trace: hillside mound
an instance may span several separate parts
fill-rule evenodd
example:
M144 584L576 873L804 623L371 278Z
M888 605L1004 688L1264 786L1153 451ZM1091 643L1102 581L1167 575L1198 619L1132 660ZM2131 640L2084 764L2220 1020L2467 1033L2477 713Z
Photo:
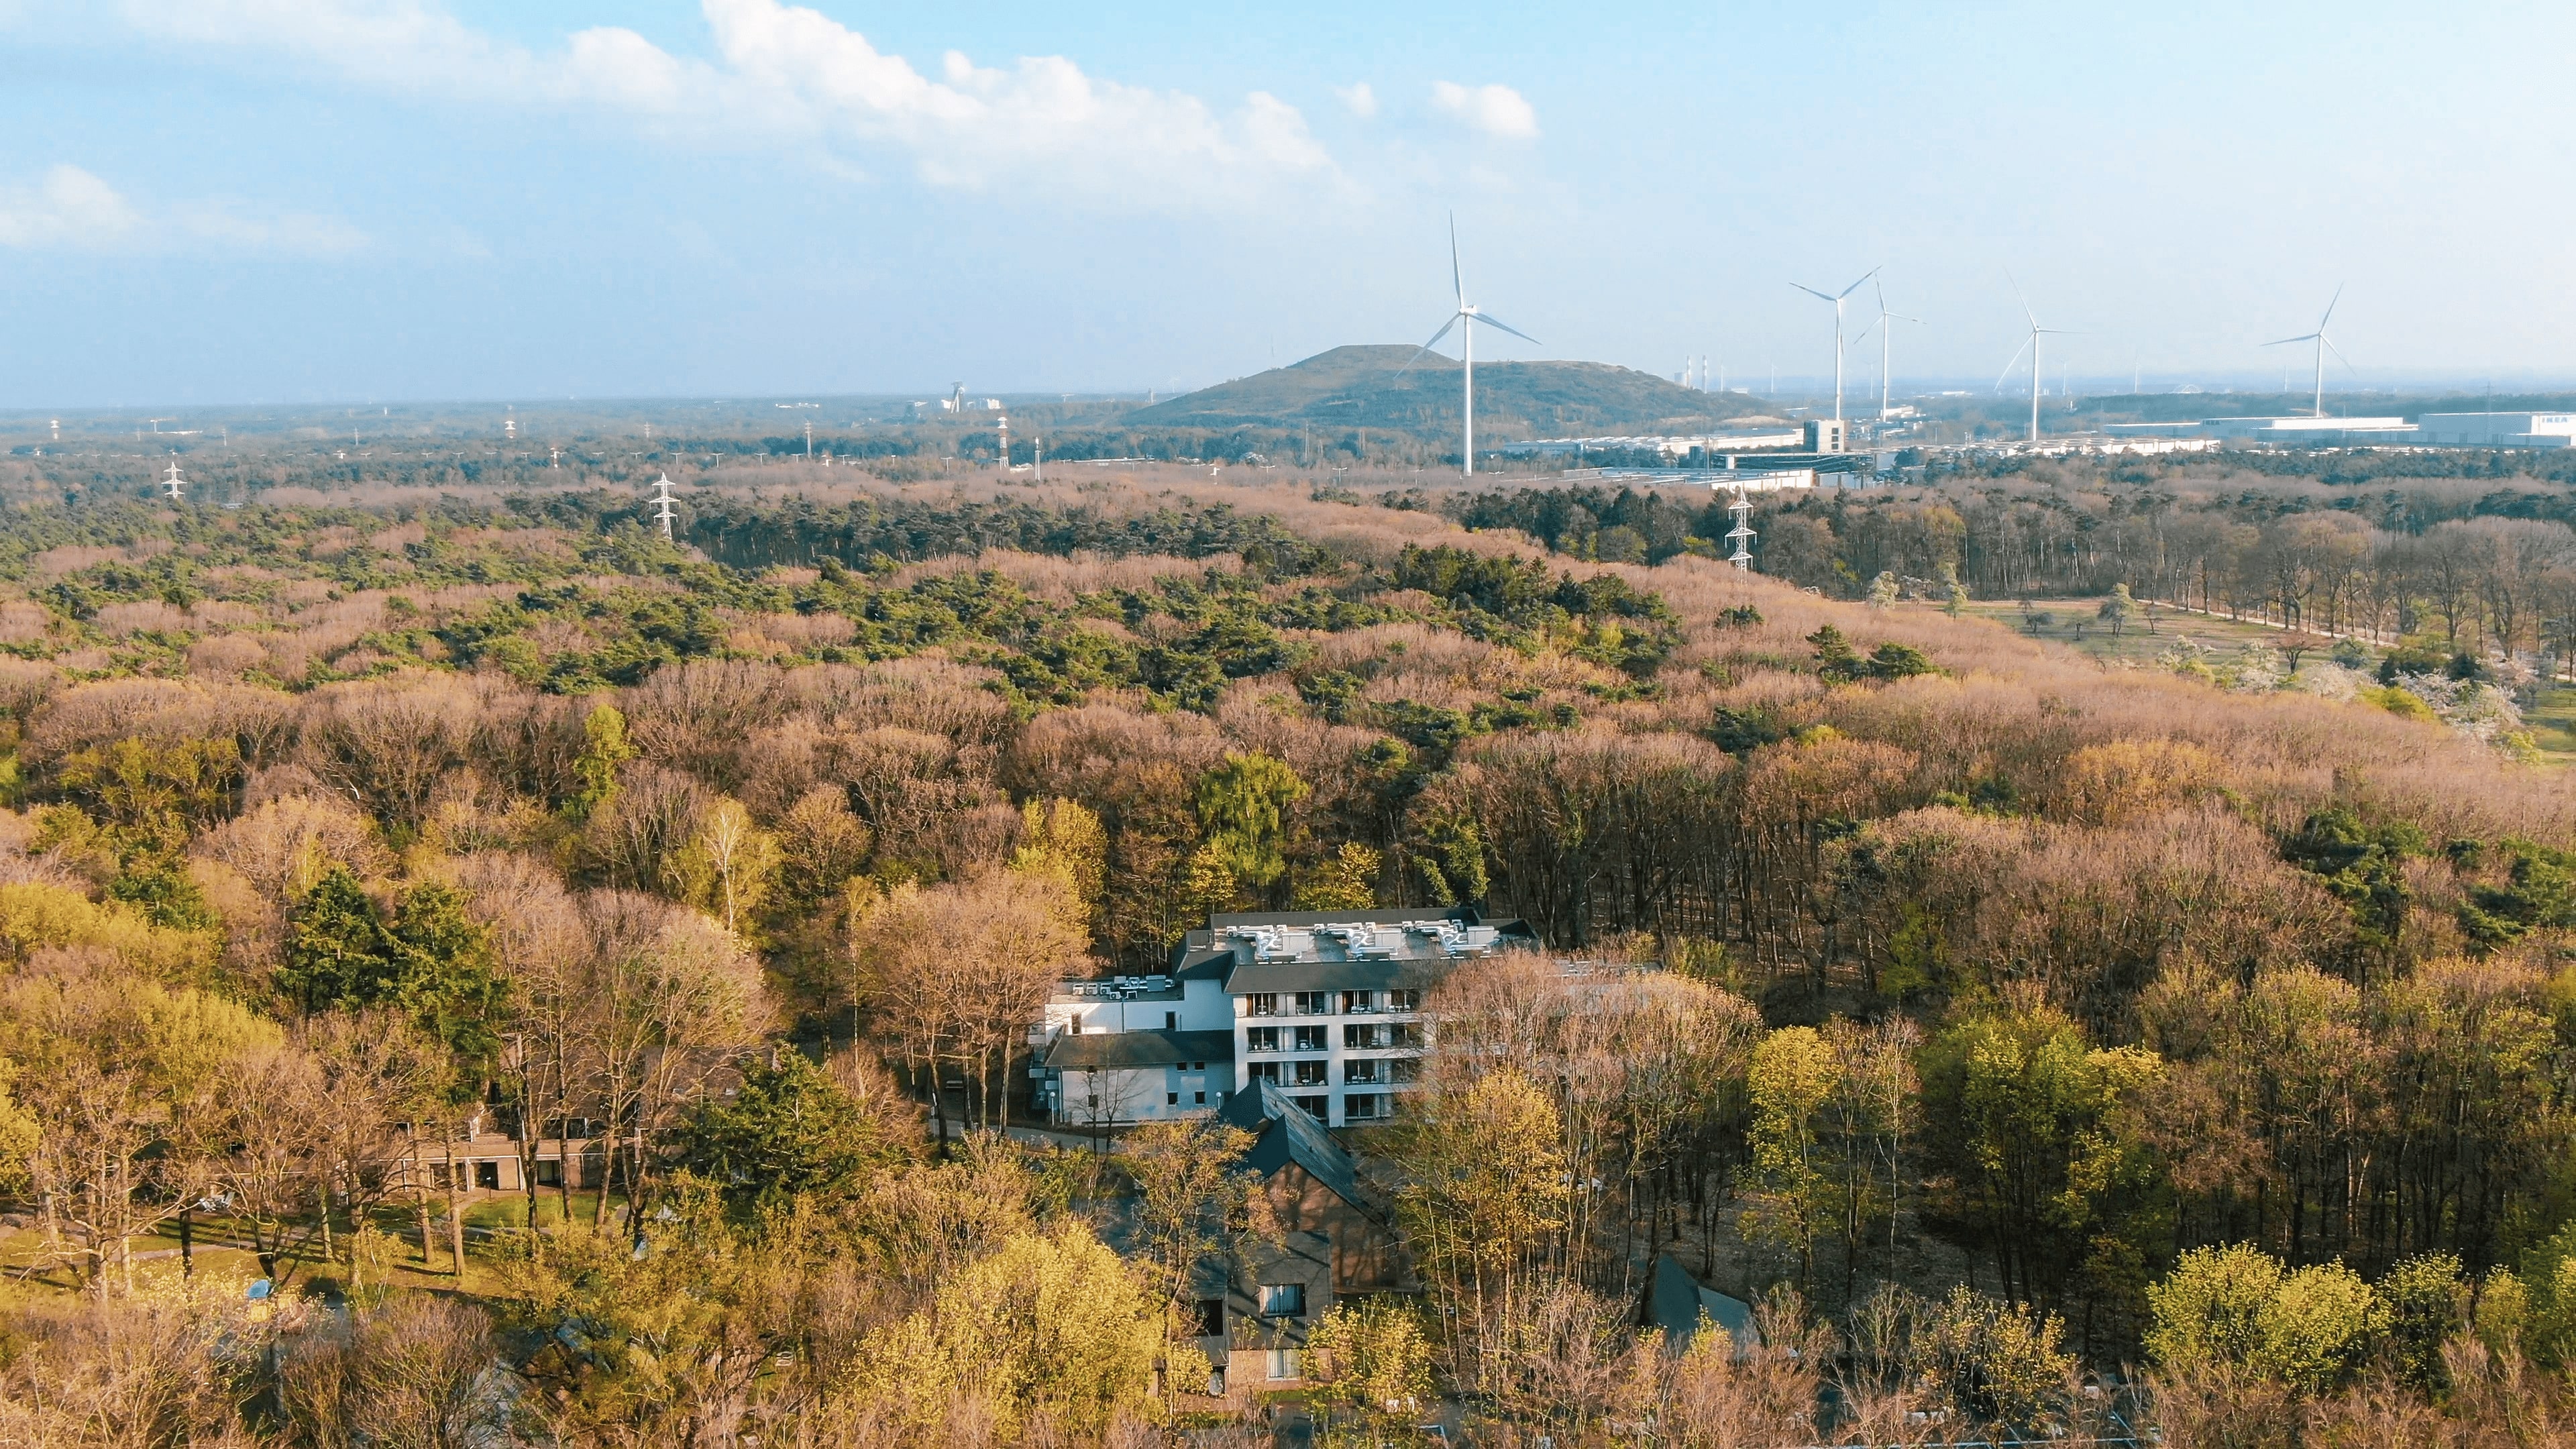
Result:
M1261 426L1391 430L1433 436L1453 436L1459 427L1462 397L1459 360L1437 354L1425 355L1408 369L1415 345L1346 345L1292 364L1152 405L1127 416L1125 423L1193 427ZM1753 399L1692 389L1646 373L1608 364L1571 361L1498 361L1480 363L1475 371L1478 437L1498 442L1538 437L1700 433L1760 410Z

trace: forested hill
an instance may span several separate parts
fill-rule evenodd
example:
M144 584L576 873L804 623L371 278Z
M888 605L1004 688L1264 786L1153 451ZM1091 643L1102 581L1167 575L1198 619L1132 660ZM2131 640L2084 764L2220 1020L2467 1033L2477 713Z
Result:
M1126 424L1201 427L1310 425L1341 430L1366 428L1448 434L1458 429L1462 402L1460 362L1432 353L1406 368L1419 349L1410 345L1343 346L1293 364L1149 406L1123 419ZM1579 435L1697 433L1760 411L1752 399L1688 388L1644 372L1600 363L1564 361L1497 361L1480 363L1476 371L1478 434L1496 440Z

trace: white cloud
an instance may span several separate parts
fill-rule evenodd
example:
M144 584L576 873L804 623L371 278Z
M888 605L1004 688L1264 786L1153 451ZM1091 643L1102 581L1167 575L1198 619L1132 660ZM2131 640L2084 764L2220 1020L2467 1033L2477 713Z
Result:
M1534 108L1518 91L1498 83L1468 87L1444 80L1435 82L1432 88L1433 105L1469 127L1497 137L1527 139L1539 134Z
M257 213L227 201L200 201L175 204L167 212L170 231L183 238L243 252L315 258L341 257L368 248L371 239L362 231L336 218L297 212Z
M1334 88L1334 93L1352 114L1363 119L1375 117L1379 110L1379 104L1371 86L1366 82L1357 82L1350 86Z
M700 0L713 44L712 60L676 57L630 29L602 26L569 35L560 54L539 54L473 30L432 0L120 0L129 24L157 39L291 54L357 82L404 93L486 101L526 101L628 118L664 138L719 145L815 142L844 170L869 153L895 152L928 182L957 188L1017 184L1163 204L1257 192L1283 175L1332 178L1336 168L1295 107L1255 91L1229 113L1185 92L1152 90L1093 77L1064 56L1024 57L1005 67L981 67L951 51L935 79L817 10L776 0Z
M136 229L140 220L135 210L109 183L80 168L66 164L53 166L35 186L0 186L0 245L14 248L99 247L117 244Z
M68 164L54 166L34 186L0 186L0 248L161 252L209 249L253 254L316 257L342 256L369 246L368 236L336 218L293 212L262 213L232 201L185 201L162 207L138 206L97 175Z
M903 147L923 178L942 185L977 186L1013 179L1166 186L1178 180L1230 190L1255 174L1326 172L1332 163L1295 108L1264 92L1252 92L1234 114L1222 117L1200 98L1097 79L1063 56L1022 58L1009 68L979 67L960 52L944 55L939 81L924 76L903 58L878 51L863 35L813 10L766 0L702 0L727 72L769 93L800 101L828 136Z

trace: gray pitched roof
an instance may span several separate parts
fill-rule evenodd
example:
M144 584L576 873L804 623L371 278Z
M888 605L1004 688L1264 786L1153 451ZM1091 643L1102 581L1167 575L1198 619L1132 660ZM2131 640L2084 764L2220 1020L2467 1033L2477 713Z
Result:
M1664 1329L1667 1350L1680 1351L1696 1333L1702 1312L1726 1333L1740 1351L1761 1342L1750 1304L1701 1285L1670 1253L1659 1254L1645 1304L1646 1325Z
M1374 1214L1374 1209L1359 1186L1354 1159L1313 1116L1295 1104L1275 1083L1258 1079L1230 1097L1218 1114L1222 1121L1254 1134L1256 1140L1246 1156L1246 1166L1266 1178L1293 1162L1355 1208Z
M1232 1061L1234 1037L1232 1031L1174 1031L1158 1029L1058 1036L1048 1049L1043 1064L1050 1069L1135 1068L1172 1065L1191 1061Z

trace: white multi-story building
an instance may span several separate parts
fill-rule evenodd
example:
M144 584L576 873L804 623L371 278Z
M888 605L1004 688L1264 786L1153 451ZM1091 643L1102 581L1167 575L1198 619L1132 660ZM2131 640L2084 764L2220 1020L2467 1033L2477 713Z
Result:
M1103 1127L1215 1112L1235 1090L1265 1080L1326 1126L1365 1124L1393 1117L1398 1094L1416 1080L1425 1040L1420 1012L1422 993L1457 962L1537 944L1519 920L1485 920L1470 908L1218 914L1176 947L1169 974L1062 983L1030 1035L1038 1106L1060 1125Z

